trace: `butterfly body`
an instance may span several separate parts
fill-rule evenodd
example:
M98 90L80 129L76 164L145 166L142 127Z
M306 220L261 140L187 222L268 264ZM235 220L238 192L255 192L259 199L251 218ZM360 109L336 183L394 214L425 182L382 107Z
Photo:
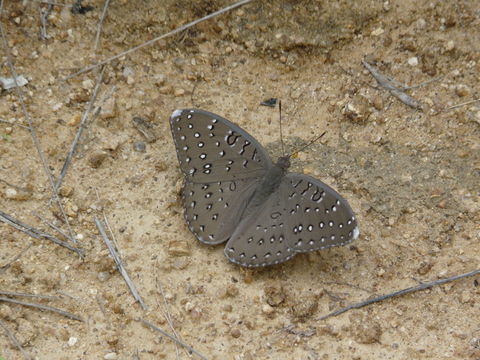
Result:
M334 190L320 181L306 175L288 172L290 156L282 156L274 164L264 148L250 135L238 126L215 114L195 109L175 110L170 119L171 128L181 169L185 180L183 194L186 221L189 228L199 240L207 244L217 244L226 242L225 253L229 260L242 266L251 267L265 266L284 262L300 252L312 251L346 244L359 236L358 224L348 203Z

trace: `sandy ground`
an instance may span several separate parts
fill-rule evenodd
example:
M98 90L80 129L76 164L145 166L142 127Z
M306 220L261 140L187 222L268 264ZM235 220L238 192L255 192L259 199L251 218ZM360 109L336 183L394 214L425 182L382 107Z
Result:
M319 321L319 317L348 304L381 294L480 268L479 192L480 150L480 102L469 102L480 97L480 3L475 0L441 1L255 1L106 65L96 104L104 105L98 116L88 121L60 190L60 198L79 247L85 250L85 259L45 239L35 239L0 222L0 291L58 296L53 299L14 297L67 310L85 319L81 323L58 314L1 302L0 320L34 359L188 359L188 353L139 322L142 318L177 336L209 359L480 359L479 275ZM297 256L283 265L257 270L246 270L226 261L222 246L207 246L198 242L185 226L179 194L181 179L167 118L175 108L197 107L225 116L253 134L276 157L280 155L278 111L258 104L271 96L283 100L286 149L297 149L314 135L327 130L323 139L298 155L291 169L318 177L339 191L355 210L363 233L351 246ZM72 15L71 7L55 5L48 18L47 39L40 39L41 11L47 6L31 1L5 1L2 22L16 71L30 81L22 89L26 106L51 174L57 179L95 86L99 72L91 71L64 82L63 78L96 61L110 57L232 3L227 1L111 1L96 51L95 38L104 1L83 1L94 9ZM13 89L0 93L0 210L21 221L69 241L39 219L35 213L68 232L56 202L51 203L52 189L31 137L19 98ZM148 309L144 311L130 294L94 224L94 217L102 219L106 214L124 262ZM364 56L382 72L409 86L433 81L407 92L422 104L423 110L414 110L380 88L362 64ZM24 358L1 329L0 358L7 360ZM2 46L0 76L11 77ZM148 126L146 138L132 120L140 116Z

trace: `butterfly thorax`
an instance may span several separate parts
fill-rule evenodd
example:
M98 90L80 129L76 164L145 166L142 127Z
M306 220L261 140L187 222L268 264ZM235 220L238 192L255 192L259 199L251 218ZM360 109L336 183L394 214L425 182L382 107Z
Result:
M281 183L283 178L287 172L288 168L290 165L289 155L284 157L280 157L276 163L271 167L267 170L261 181L261 182L251 197L245 210L241 217L249 216L251 214L263 204L264 204L271 195L276 192Z

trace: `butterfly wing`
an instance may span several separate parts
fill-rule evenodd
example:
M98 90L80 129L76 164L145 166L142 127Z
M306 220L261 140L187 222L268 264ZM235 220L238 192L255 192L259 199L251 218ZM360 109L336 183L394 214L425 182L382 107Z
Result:
M170 118L171 129L181 170L189 181L203 183L260 177L271 167L272 163L268 154L262 146L249 134L233 123L215 114L201 110L193 109L175 110Z
M294 242L289 239L287 235L288 231L287 206L286 199L280 195L288 192L288 187L286 183L282 183L277 191L271 194L267 200L255 210L251 214L248 218L242 220L233 233L226 245L225 250L225 254L229 260L239 265L247 267L255 267L266 266L281 263L288 260L293 257L296 253L294 249Z
M246 202L254 191L260 180L272 163L266 151L253 137L236 125L217 115L201 110L187 109L175 111L170 118L171 129L181 169L185 177L185 182L182 195L185 209L184 215L189 228L200 241L209 244L216 244L226 241L232 234L239 222L238 214L243 212Z
M359 227L352 210L347 201L333 189L319 180L304 174L288 173L282 182L288 186L281 187L283 193L281 196L286 199L287 221L289 232L287 236L294 242L292 246L295 251L300 252L314 251L331 247L344 245L356 239L359 235Z
M218 244L227 240L231 235L237 226L240 220L238 214L242 213L247 204L247 201L253 193L259 182L255 179L241 179L224 182L203 183L196 183L189 181L185 181L182 197L184 202L184 216L187 224L192 233L202 242L208 244Z
M269 197L265 203L240 223L226 245L225 252L228 259L237 264L248 267L268 266L286 261L293 257L296 253L319 250L330 247L344 245L359 237L359 228L353 212L347 202L334 190L327 185L316 179L306 175L291 173L285 176L277 190Z

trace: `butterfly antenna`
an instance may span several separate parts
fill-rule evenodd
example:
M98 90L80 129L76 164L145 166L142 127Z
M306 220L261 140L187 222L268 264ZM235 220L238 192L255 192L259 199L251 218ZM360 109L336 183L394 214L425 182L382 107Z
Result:
M281 100L279 100L279 122L280 132L280 136L282 151L282 155L285 156L285 152L283 139L282 128L282 124L281 107Z
M321 138L326 134L326 131L324 131L321 135L317 136L308 142L308 143L298 150L295 151L289 156L292 157L294 156L305 149Z

